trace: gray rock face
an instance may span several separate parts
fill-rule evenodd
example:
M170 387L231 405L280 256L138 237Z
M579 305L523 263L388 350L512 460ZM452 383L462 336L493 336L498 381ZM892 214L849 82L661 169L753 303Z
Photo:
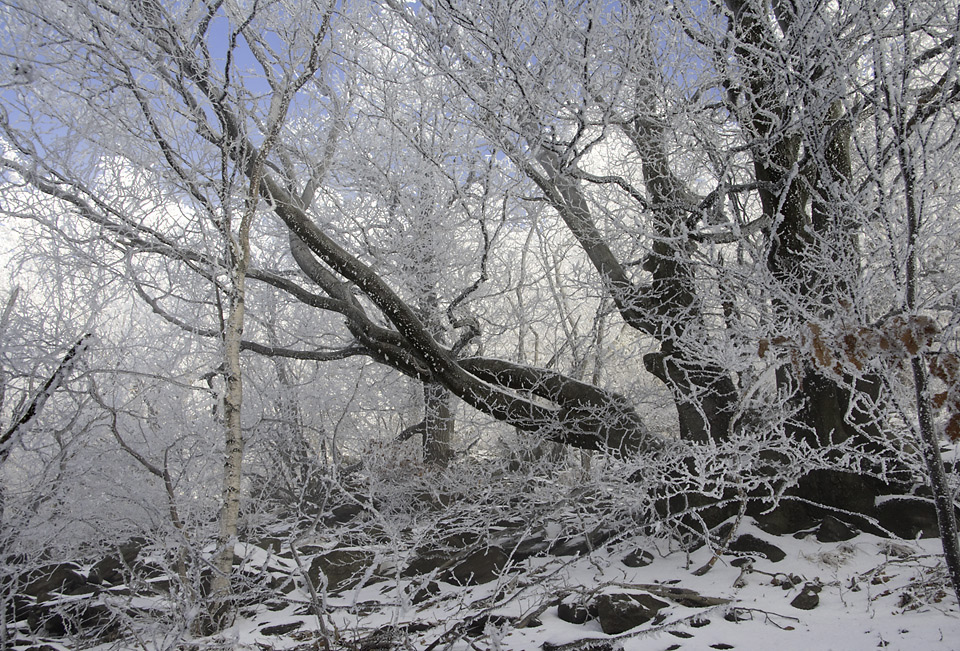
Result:
M745 534L736 538L729 546L729 550L734 552L749 553L756 553L764 556L772 562L780 562L787 556L780 548L770 543L750 534Z
M646 550L640 549L639 548L623 557L621 562L628 567L632 568L636 568L648 566L653 562L654 558L653 554Z
M856 529L832 516L826 515L817 530L816 535L817 540L821 542L841 542L852 539L859 533Z
M800 594L795 597L791 602L791 606L803 610L811 610L815 608L819 605L819 593L823 587L818 584L812 583L806 583Z
M588 608L581 604L563 602L558 605L558 618L566 622L579 625L585 623L592 618Z
M603 632L607 634L618 634L639 626L653 619L659 610L668 606L667 602L662 601L648 594L605 594L599 596L596 601L598 617Z
M479 585L496 579L505 567L508 561L508 556L501 548L493 546L476 551L470 554L451 569L451 582L461 585Z
M311 563L308 574L315 587L322 586L322 575L326 577L327 582L327 589L331 592L338 592L356 586L361 579L364 572L376 557L372 552L356 549L338 549L316 557Z

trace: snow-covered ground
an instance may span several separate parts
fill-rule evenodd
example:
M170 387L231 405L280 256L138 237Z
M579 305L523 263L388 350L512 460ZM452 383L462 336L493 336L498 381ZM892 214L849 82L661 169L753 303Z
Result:
M885 649L915 651L960 649L960 610L944 574L939 540L892 541L865 534L843 543L820 543L815 537L769 536L746 520L738 527L737 535L750 534L777 545L787 556L778 563L753 553L751 562L732 564L738 556L723 554L705 574L694 573L710 561L714 551L704 547L690 554L677 550L656 549L648 538L641 542L656 556L650 565L630 569L620 561L630 544L597 551L585 557L542 557L528 560L514 571L506 571L499 580L467 588L440 583L438 593L416 605L408 595L409 579L385 580L330 598L327 630L348 644L344 648L449 649L621 649L637 651L677 649L772 649L779 651ZM267 606L250 611L226 634L221 643L239 649L320 649L317 617L306 606L307 596L300 602L272 612ZM602 593L638 593L651 592L669 603L653 620L618 635L604 635L596 619L577 625L559 619L556 601L563 594L566 601L586 601ZM684 606L664 597L668 587L691 590L703 597L723 598L727 603L698 607ZM801 609L791 604L805 589L818 603L811 609ZM283 634L264 634L294 627Z

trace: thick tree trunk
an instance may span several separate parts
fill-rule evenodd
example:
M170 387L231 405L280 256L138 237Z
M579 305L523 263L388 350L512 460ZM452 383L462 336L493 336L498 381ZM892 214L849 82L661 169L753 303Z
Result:
M423 382L424 416L422 439L424 462L430 465L442 468L447 466L453 456L453 450L452 446L455 422L451 407L452 396L446 388L437 383Z
M844 305L853 304L850 288L856 281L859 265L854 227L846 222L842 188L848 187L851 176L850 131L842 105L830 94L832 85L824 80L821 97L812 90L804 105L791 102L766 65L778 57L779 30L789 30L794 14L774 2L772 18L765 3L757 5L739 0L726 0L733 16L729 28L738 44L735 51L743 69L751 71L744 80L743 126L756 140L753 155L759 198L765 220L772 225L766 263L780 291L772 306L784 322L830 318ZM859 436L865 441L878 431L876 423L855 408L853 391L863 389L876 395L878 385L868 380L843 384L816 368L802 370L784 368L777 376L779 388L793 393L797 414L789 433L818 449ZM866 514L873 513L878 484L870 479L837 469L822 469L803 478L794 493L801 498L830 507ZM814 135L784 130L794 113L805 108L812 113L824 110ZM846 70L821 70L818 75L840 77ZM800 152L817 163L804 165ZM824 251L832 252L833 261L827 260ZM843 84L843 78L834 78L833 84Z
M643 356L643 361L646 369L672 390L677 408L680 436L684 440L700 443L706 443L712 440L723 440L729 435L731 422L738 397L737 391L729 374L714 366L686 359L680 354L669 355L663 350Z

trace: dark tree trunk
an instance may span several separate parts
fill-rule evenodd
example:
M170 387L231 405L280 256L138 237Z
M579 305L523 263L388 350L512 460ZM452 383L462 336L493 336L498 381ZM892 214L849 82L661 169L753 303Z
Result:
M455 425L455 419L453 415L451 406L452 396L446 388L437 383L425 382L423 386L424 408L424 417L422 435L422 444L425 463L438 467L446 467L453 456L453 450L452 443Z

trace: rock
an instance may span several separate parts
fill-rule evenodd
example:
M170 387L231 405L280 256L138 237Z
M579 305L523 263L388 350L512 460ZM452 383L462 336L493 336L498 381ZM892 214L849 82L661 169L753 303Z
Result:
M832 516L826 515L818 527L816 533L816 539L821 542L842 542L854 538L859 532L849 525Z
M750 534L743 534L730 543L728 550L741 553L757 553L762 555L772 562L776 563L784 559L787 555L780 548L770 543Z
M724 615L724 620L734 623L745 621L749 621L753 619L752 613L750 611L743 609L734 607L729 609Z
M325 526L332 526L344 524L348 522L363 512L365 508L363 505L355 503L348 503L334 508L324 519Z
M911 496L901 496L886 499L877 505L877 518L880 525L903 539L932 538L939 536L939 527L933 503L930 499Z
M651 564L655 557L648 551L639 548L623 557L621 562L628 567L635 568L644 567Z
M811 515L805 505L786 501L782 501L776 508L770 511L766 511L767 505L762 502L757 502L748 506L748 510L759 528L766 533L776 536L791 534L812 528L816 525L816 521Z
M802 590L791 602L791 606L803 610L811 610L815 608L819 605L819 593L823 587L818 584L812 583L806 583Z
M702 608L725 604L729 603L729 599L716 597L704 596L691 589L675 586L656 584L646 584L642 588L657 596L663 597L683 606L693 608Z
M268 636L282 636L297 630L302 627L302 622L295 621L288 623L265 627L260 629L260 634Z
M337 549L315 557L311 563L307 573L315 588L319 591L323 584L323 576L327 581L327 591L332 592L338 592L356 586L362 578L363 573L375 559L375 554L366 550L345 548Z
M445 549L455 551L464 550L479 543L481 538L481 533L474 531L463 531L446 536L440 540L439 546Z
M88 585L88 581L79 571L79 564L68 562L54 565L49 565L30 573L27 580L30 582L21 590L22 594L34 597L37 602L47 601L50 597L50 593L72 594Z
M89 582L95 584L109 583L114 584L122 582L124 578L122 573L124 569L129 568L139 555L140 551L146 543L146 539L136 538L119 546L117 554L106 557L94 565L89 574Z
M411 600L414 605L419 604L441 593L441 586L435 581L429 581L428 583L415 592Z
M436 570L443 570L458 562L467 548L478 543L480 539L480 534L472 531L450 534L434 545L420 547L414 551L413 558L404 569L401 575L406 578L427 574Z
M514 562L520 562L534 556L539 556L544 555L548 552L550 545L545 536L541 535L506 544L501 543L502 548L512 550L513 558Z
M581 604L561 602L558 606L558 618L566 622L578 625L584 624L592 618L587 607Z
M453 567L450 573L450 577L453 583L460 585L478 585L497 579L506 566L509 559L508 555L500 547L492 546L471 553Z
M515 619L500 615L480 615L468 621L463 630L467 637L479 637L486 634L488 627L494 627L499 628L511 625Z
M407 578L427 574L435 570L444 568L454 560L454 554L448 551L439 549L420 549L415 552L413 558L404 569L401 574L402 577Z
M614 535L616 531L600 527L597 528L585 535L579 535L559 540L549 549L552 555L561 557L568 556L587 555L593 550L602 545Z
M669 605L649 594L603 594L598 597L596 601L597 612L602 631L607 634L618 634L639 626L649 621L655 617L659 610Z

